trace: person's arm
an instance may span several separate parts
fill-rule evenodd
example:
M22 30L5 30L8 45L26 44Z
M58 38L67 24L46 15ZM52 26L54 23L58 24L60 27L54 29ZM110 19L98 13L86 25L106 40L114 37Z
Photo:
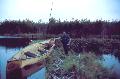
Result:
M71 39L70 37L68 44L66 45L70 45L71 41Z
M67 45L70 45L71 41L71 39L69 35L68 34L69 41Z

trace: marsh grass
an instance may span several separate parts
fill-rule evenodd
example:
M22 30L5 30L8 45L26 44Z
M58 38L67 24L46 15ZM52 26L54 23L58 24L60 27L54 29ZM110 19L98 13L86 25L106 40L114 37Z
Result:
M47 59L46 66L47 79L52 79L54 78L63 79L67 78L65 79L103 79L107 78L105 79L110 79L111 75L112 75L111 71L103 67L101 62L100 61L100 57L97 56L93 53L85 53L75 54L75 52L69 51L69 55L65 55L61 46L61 48L59 47L58 49L57 46L53 52L52 52L51 56Z

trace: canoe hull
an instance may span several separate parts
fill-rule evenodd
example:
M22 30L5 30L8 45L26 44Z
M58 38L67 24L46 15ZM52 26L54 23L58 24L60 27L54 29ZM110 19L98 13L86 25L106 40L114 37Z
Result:
M23 49L15 55L9 60L8 59L6 73L7 79L27 79L27 77L39 70L44 67L45 67L45 59L50 56L51 53L55 45L54 42L56 41L52 39L53 40L48 40L47 43L48 41L47 45L49 46L50 44L50 48L48 49L45 49L46 45L46 41L42 43L35 43L28 46ZM29 57L26 55L34 55L34 53L36 57ZM41 54L40 50L44 52L45 53ZM26 52L30 51L29 52L29 53ZM47 52L45 51L47 50Z
M6 72L7 79L27 79L27 77L39 70L44 67L44 61L40 61L36 63L28 65L25 66L21 68L21 61L10 61L12 62L8 62L7 67L7 74Z

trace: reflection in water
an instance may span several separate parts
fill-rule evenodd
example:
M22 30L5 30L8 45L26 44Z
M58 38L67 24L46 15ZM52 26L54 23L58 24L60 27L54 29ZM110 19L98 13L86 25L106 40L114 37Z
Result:
M4 46L8 48L12 48L21 47L28 45L28 44L30 40L26 38L0 38L0 46Z
M109 54L105 55L102 55L103 59L102 64L103 62L103 66L109 69L112 69L113 72L117 74L115 75L119 76L117 77L120 78L120 63L118 59L113 55Z

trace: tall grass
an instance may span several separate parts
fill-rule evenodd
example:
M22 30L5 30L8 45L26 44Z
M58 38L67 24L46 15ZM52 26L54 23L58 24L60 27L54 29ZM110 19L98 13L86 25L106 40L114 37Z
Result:
M103 67L101 62L100 61L100 57L96 56L95 54L91 52L92 53L84 53L84 52L80 54L76 54L75 52L71 51L69 51L69 55L65 55L62 47L56 47L54 51L52 52L50 56L46 61L46 66L47 72L46 70L47 75L47 79L59 78L62 79L102 79L106 78L108 79L113 77L111 70L109 70Z

